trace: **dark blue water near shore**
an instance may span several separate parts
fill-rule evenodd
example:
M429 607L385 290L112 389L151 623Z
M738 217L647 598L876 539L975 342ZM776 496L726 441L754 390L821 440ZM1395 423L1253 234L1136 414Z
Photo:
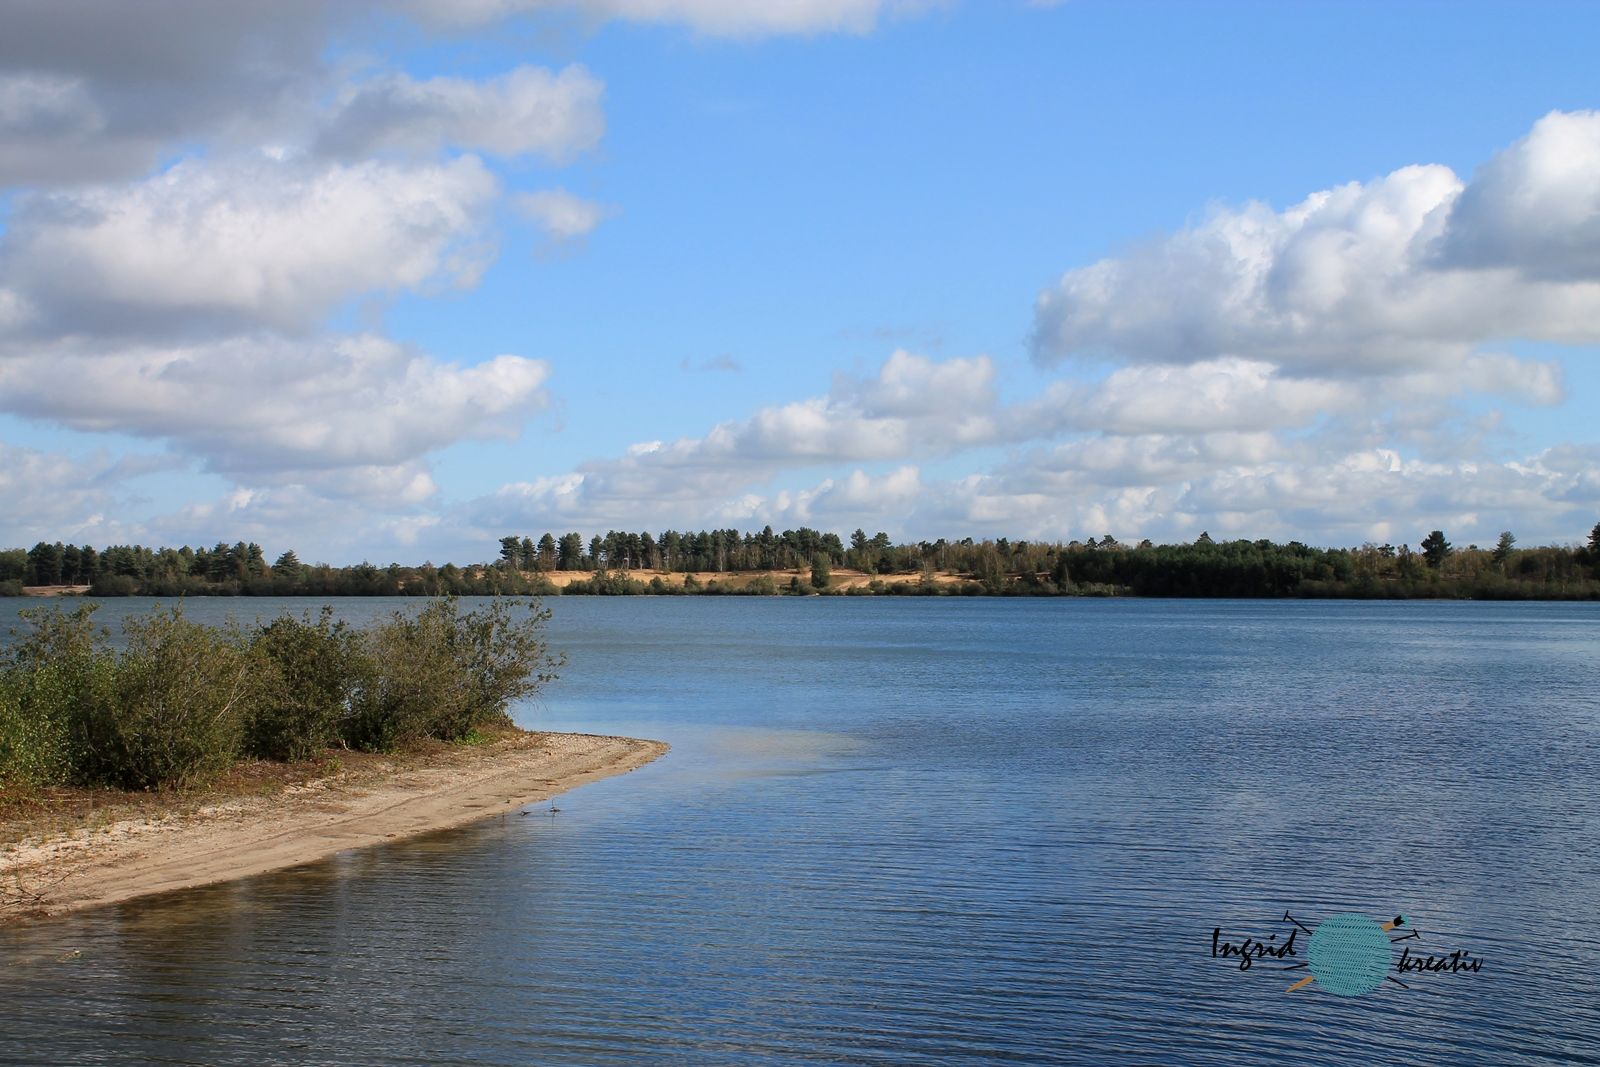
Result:
M518 714L524 725L657 737L675 746L658 764L560 797L560 813L513 816L275 874L0 933L0 1062L48 1064L1177 1063L1600 1063L1600 609L1582 604L576 599L554 601L553 638L572 658L561 682ZM1422 937L1397 947L1483 959L1481 972L1414 976L1354 999L1286 987L1300 975L1210 958L1213 927L1234 939L1287 932L1285 910L1309 925L1338 912L1408 916ZM192 602L194 617L279 610L286 602ZM338 608L359 619L395 603L346 600Z

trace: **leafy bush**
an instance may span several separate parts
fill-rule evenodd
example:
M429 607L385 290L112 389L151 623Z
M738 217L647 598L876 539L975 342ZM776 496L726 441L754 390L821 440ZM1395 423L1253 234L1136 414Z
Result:
M131 596L141 591L137 580L130 576L117 574L101 574L94 580L89 591L89 595L102 598ZM168 596L173 595L172 589L163 589L159 591L152 589L151 594Z
M451 636L455 614L452 601L434 601L413 617L400 612L364 635L364 654L358 663L349 713L343 725L342 740L351 747L371 751L384 751L434 735L438 723L461 719L467 696L456 675Z
M236 629L219 630L185 620L180 608L125 622L129 647L117 661L109 700L95 702L88 725L87 750L83 770L90 780L139 789L198 783L231 766L239 758L250 705L260 696L262 677L243 637Z
M525 614L517 618L518 602L498 601L455 618L457 662L469 688L464 733L478 726L512 724L507 710L512 703L529 696L556 677L556 671L564 664L564 656L551 653L543 637L543 627L550 617L549 609L527 604ZM454 610L453 603L441 606Z
M251 756L286 761L307 759L339 738L340 724L345 717L361 651L357 635L342 622L334 621L332 607L324 607L318 621L285 615L255 630L250 644L261 674L258 698L253 702L246 728L246 750Z
M554 677L562 658L551 655L542 637L548 611L502 600L463 614L452 598L432 602L413 614L400 613L369 631L352 631L325 609L317 621L286 615L246 633L235 627L216 629L190 622L176 609L125 622L129 645L120 656L109 652L92 620L94 606L22 613L27 628L13 633L13 645L0 662L0 785L113 784L132 789L203 783L245 755L285 760L306 758L334 741L369 750L387 750L430 737L450 741L485 737L482 730L509 723L508 707Z
M28 629L11 631L14 643L0 672L0 785L23 783L35 786L65 784L80 778L89 721L109 697L115 664L113 658L98 646L104 633L93 624L94 605L83 605L70 612L35 609L19 613Z
M549 611L533 607L523 618L514 618L515 602L496 601L487 607L460 615L454 597L430 603L414 616L400 612L365 635L366 653L343 734L345 742L355 748L382 751L425 738L460 740L478 727L508 724L508 705L552 679L562 660L550 654L541 634Z
M587 579L580 579L570 582L562 591L563 595L600 595L604 596L637 595L650 592L650 587L643 582L623 574L600 572Z

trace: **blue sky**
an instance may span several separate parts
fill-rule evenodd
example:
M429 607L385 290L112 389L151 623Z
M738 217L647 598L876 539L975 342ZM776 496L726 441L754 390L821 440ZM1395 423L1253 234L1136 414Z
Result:
M1600 515L1599 447L1590 417L1600 396L1600 132L1590 50L1600 13L1581 3L893 3L876 0L496 0L230 6L178 0L105 33L112 11L23 0L0 49L0 544L256 541L327 561L490 558L502 533L808 525L910 537L1295 537L1321 544L1416 541L1437 525L1462 544L1514 529L1523 543L1580 540Z

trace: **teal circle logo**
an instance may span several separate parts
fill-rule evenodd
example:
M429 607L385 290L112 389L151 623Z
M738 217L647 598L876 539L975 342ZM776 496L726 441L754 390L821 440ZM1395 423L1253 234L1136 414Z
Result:
M1391 943L1382 926L1366 916L1354 914L1339 914L1326 919L1315 930L1308 946L1308 966L1318 985L1339 996L1357 996L1371 991L1381 985L1388 973L1391 963Z

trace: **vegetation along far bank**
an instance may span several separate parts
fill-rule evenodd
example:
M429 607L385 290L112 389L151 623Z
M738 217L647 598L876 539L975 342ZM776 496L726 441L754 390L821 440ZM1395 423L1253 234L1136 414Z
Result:
M886 534L857 531L848 539L806 528L785 531L611 532L585 539L579 533L503 537L494 559L470 563L329 566L303 563L292 549L270 561L258 543L218 543L213 548L73 545L58 542L0 551L0 595L83 593L95 596L273 595L277 596L506 595L935 595L1541 599L1600 599L1600 527L1597 522L1584 544L1523 547L1509 530L1491 546L1451 544L1443 530L1430 531L1416 544L1321 548L1294 541L1199 539L1181 544L1125 543L1110 534L1067 543L1006 539L894 543Z

